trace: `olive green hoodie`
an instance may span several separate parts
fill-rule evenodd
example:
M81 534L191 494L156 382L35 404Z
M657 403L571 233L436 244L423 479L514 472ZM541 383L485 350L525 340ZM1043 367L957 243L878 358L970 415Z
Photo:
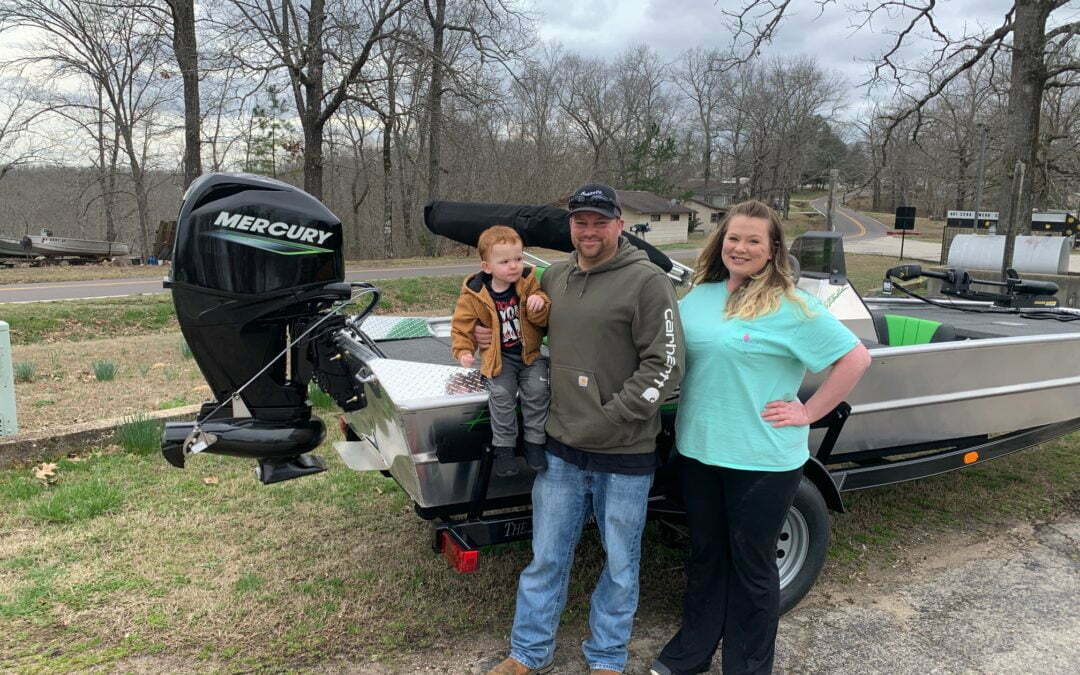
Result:
M542 288L552 299L547 333L550 351L551 400L546 433L565 444L584 451L614 453L644 453L653 451L660 427L658 409L665 400L674 397L683 374L684 346L674 287L666 275L623 237L614 258L586 272L578 267L576 251L568 260L553 264L542 276Z

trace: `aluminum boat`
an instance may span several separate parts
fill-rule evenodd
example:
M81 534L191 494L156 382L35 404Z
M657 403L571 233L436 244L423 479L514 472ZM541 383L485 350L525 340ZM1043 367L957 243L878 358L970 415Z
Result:
M54 236L44 230L40 235L25 235L18 243L22 249L21 254L40 255L48 257L65 257L108 258L128 255L131 251L127 243L119 242Z
M325 465L311 453L324 439L323 421L313 415L307 396L311 379L337 402L344 439L333 444L346 464L354 470L384 472L404 488L420 516L435 522L438 547L459 563L482 545L528 537L531 472L522 462L517 475L493 478L486 384L476 371L459 367L450 357L449 318L374 316L380 291L369 284L344 283L341 222L319 202L291 185L248 175L209 174L191 184L179 213L173 265L166 285L172 292L180 327L215 398L205 403L195 422L167 423L162 440L163 456L178 468L202 451L257 459L261 482L270 483L323 472ZM885 284L909 297L862 298L847 280L842 239L833 232L809 232L791 244L800 288L816 297L869 346L873 365L846 401L812 426L810 459L776 547L784 610L791 607L809 590L823 565L829 541L827 508L844 510L841 493L963 469L1080 429L1080 311L1055 306L1055 285L1008 277L1004 282L979 282L961 269L925 270L909 264L888 271ZM516 228L527 244L570 251L566 211L551 207L433 202L424 211L430 231L473 246L484 228L500 222ZM677 523L682 514L679 494L660 469L649 508L663 523ZM657 452L663 462L672 457L677 392L664 403ZM923 275L941 278L946 299L923 298L903 284ZM642 242L638 242L677 285L688 283L689 271ZM822 381L822 375L807 377L799 395L804 401ZM351 300L363 308L346 319L341 312ZM286 228L251 230L260 222L291 224Z

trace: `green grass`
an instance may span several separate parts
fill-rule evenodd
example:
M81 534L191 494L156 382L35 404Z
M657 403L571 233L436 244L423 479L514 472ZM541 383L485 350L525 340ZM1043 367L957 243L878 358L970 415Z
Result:
M185 397L175 397L165 400L158 404L158 409L161 410L171 409L183 407L189 405L190 403Z
M163 427L161 422L138 415L127 419L114 431L113 442L130 452L136 454L149 454L159 449L161 441L161 435Z
M116 363L111 361L93 361L91 367L97 381L112 381L115 377L117 373L118 367Z
M511 621L517 576L530 558L527 541L483 550L477 574L457 575L429 548L430 527L414 515L409 499L394 482L377 474L348 471L327 445L319 449L330 467L324 474L264 487L251 474L251 461L203 454L191 458L185 471L169 467L155 454L104 454L79 462L59 461L57 485L42 486L24 469L0 470L0 532L13 533L0 564L0 660L9 670L127 670L134 666L125 659L140 658L143 669L158 670L180 661L197 669L302 671L332 660L366 660L393 663L405 654L445 648L446 642L506 634ZM997 535L1004 524L1026 519L1049 520L1074 509L1080 484L1080 438L1079 434L1002 459L926 480L845 495L850 513L834 516L834 535L824 581L842 581L856 575L865 583L873 571L902 561L912 547L933 544L957 533ZM643 543L641 621L676 622L683 588L682 552L662 545L658 524L649 523ZM586 631L589 597L604 560L596 530L588 530L578 549L562 631ZM163 653L175 661L155 661Z
M463 278L455 277L421 277L374 281L381 291L381 298L377 309L377 313L392 314L403 314L421 312L440 312L451 313L461 288ZM363 303L367 299L362 298L359 302Z
M846 257L847 276L853 287L863 295L880 293L882 280L886 270L898 264L895 257L848 253Z
M34 362L23 361L13 363L13 375L15 383L28 383L34 380L36 368Z
M175 317L171 297L167 294L101 299L19 304L0 304L0 314L9 325L12 345L36 344L47 341L66 340L87 340L129 335L170 332L176 329Z
M115 509L123 502L124 496L121 490L115 486L100 480L82 481L61 485L49 491L27 505L26 512L34 521L47 523L71 523L95 517Z
M178 341L178 349L183 359L189 359L193 358L193 353L185 338L181 336Z
M337 406L334 400L330 395L326 393L312 380L309 384L308 391L308 397L314 409L319 410L335 410Z

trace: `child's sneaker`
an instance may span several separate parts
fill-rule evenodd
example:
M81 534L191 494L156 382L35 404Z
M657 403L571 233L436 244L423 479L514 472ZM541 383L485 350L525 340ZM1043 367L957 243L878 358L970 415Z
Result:
M515 475L519 473L519 465L518 460L514 453L516 450L512 447L506 447L496 446L492 448L494 453L493 472L496 477L507 477Z
M546 471L547 465L545 445L532 443L526 441L524 444L524 450L526 462L531 469L538 473Z

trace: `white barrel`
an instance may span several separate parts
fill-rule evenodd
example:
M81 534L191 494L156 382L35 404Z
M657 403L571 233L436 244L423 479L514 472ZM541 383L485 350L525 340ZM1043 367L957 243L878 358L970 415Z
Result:
M9 327L6 322L0 321L0 437L14 435L18 433L16 413L14 379L9 331Z
M1073 237L1043 236L1016 236L1015 241L1012 267L1021 273L1066 274L1069 268L1069 258L1073 245ZM1002 235L985 235L964 234L955 236L949 249L948 266L979 269L1000 269L1002 261L1006 237Z

